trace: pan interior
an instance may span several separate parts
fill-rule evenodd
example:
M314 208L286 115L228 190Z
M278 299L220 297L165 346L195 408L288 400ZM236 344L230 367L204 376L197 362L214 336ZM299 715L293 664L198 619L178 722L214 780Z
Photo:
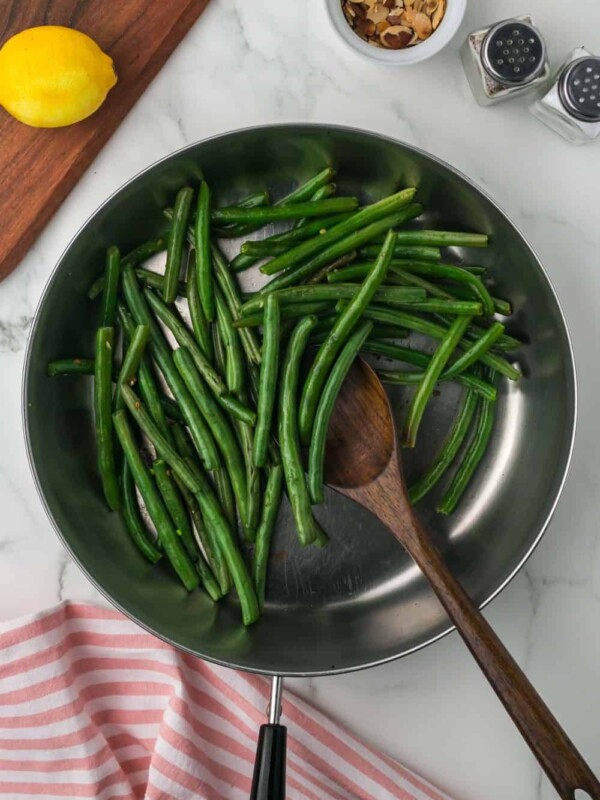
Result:
M31 337L25 375L24 412L32 467L47 509L64 542L88 575L118 606L156 634L203 657L245 669L286 674L309 674L356 669L403 655L432 641L448 629L448 620L420 574L399 545L369 513L331 491L316 514L332 540L326 549L298 547L287 503L282 508L273 547L264 618L249 630L242 630L234 598L215 606L199 591L188 596L166 566L148 566L130 542L121 520L104 506L95 463L91 379L82 377L48 378L45 364L54 357L91 356L99 306L85 297L90 283L103 269L105 247L116 242L124 252L167 228L161 209L172 203L176 189L204 173L219 204L229 204L252 192L267 187L276 198L329 164L337 167L339 192L369 202L404 186L414 185L428 212L414 225L489 233L489 249L451 252L450 256L486 266L494 280L494 292L515 304L508 331L527 341L517 358L525 377L519 384L501 383L493 442L458 512L449 518L434 514L436 492L418 507L455 575L478 603L483 604L516 572L541 535L560 492L570 456L575 418L575 383L569 338L557 299L534 253L504 214L462 175L424 153L382 137L349 129L313 126L281 126L234 132L187 148L146 170L107 201L76 236L59 263L43 297ZM459 405L460 389L447 385L428 407L416 451L403 454L408 483L424 469L439 448ZM401 419L410 395L397 388L391 394L395 414ZM257 278L245 277L251 287Z

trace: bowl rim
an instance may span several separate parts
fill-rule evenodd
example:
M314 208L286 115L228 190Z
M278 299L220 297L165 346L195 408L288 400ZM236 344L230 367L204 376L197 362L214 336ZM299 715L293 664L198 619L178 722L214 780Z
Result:
M461 171L440 158L422 149L385 134L356 127L325 123L285 123L249 126L219 133L189 144L158 159L138 172L115 190L94 210L73 235L61 254L46 282L35 310L27 341L21 383L21 415L28 463L39 498L55 531L71 557L97 590L107 599L110 604L146 631L179 650L219 665L248 672L270 676L275 674L263 668L251 668L246 665L200 654L191 648L180 644L141 621L108 593L75 554L53 515L44 494L34 460L28 420L28 395L29 373L33 343L45 301L57 276L62 263L75 241L96 216L120 193L148 171L202 144L249 131L257 132L273 128L310 130L315 129L328 129L375 137L385 142L407 148L431 160L453 173L486 198L513 227L529 249L542 273L554 298L565 331L573 391L571 418L571 434L561 479L546 517L522 558L509 574L479 605L481 611L508 586L525 565L539 544L552 519L565 486L572 462L578 419L578 394L577 373L572 340L564 311L555 288L539 257L521 230L484 188L479 186ZM314 671L303 670L280 673L282 677L318 677L355 672L390 663L419 651L441 640L457 629L450 623L447 628L426 640L398 653L368 662L335 669Z
M335 30L341 40L356 53L371 61L390 66L408 66L419 63L432 57L445 48L454 37L464 18L467 4L467 0L447 0L447 7L443 18L438 28L427 39L415 46L399 50L393 50L375 47L362 40L351 28L346 19L342 10L341 0L324 0L331 25Z

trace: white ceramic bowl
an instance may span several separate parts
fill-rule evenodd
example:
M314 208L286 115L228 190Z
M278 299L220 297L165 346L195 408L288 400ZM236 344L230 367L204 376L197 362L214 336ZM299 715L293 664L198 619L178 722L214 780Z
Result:
M408 65L415 64L433 56L445 47L455 35L461 23L465 13L467 0L447 0L447 6L443 19L436 30L429 38L414 46L400 50L390 50L373 46L362 39L355 33L348 23L343 13L341 0L325 0L329 16L333 26L341 38L356 52L375 61L391 65Z

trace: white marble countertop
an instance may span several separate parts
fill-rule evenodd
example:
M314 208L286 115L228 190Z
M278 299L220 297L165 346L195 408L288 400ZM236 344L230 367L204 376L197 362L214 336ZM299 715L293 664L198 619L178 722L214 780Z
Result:
M261 123L304 121L332 122L372 129L420 146L459 168L490 192L524 231L542 259L560 295L573 336L579 373L580 419L575 457L564 495L549 530L527 566L485 613L595 770L600 774L600 482L597 401L600 391L597 349L600 336L600 228L599 224L600 144L577 149L530 117L522 100L484 110L475 104L463 73L457 50L468 31L512 14L532 13L545 34L554 67L578 44L600 53L600 5L597 0L580 0L576 5L536 0L472 0L460 33L446 51L429 62L399 71L363 61L336 38L325 15L324 0L212 0L207 10L72 193L16 272L0 285L0 369L4 378L1 397L0 506L4 520L0 535L0 618L9 618L49 606L62 598L101 600L61 547L36 495L25 455L20 412L20 383L26 337L41 290L67 242L106 196L151 162L184 145L222 131ZM432 647L392 665L343 677L294 682L294 687L330 713L461 800L550 800L555 794L455 634Z

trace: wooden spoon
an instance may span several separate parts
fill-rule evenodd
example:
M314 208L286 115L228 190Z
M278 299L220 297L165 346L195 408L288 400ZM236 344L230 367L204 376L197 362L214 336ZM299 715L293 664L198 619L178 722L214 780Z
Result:
M358 358L350 371L339 396L329 428L326 453L326 479L330 486L368 509L384 523L417 563L480 667L562 799L573 800L578 789L577 800L583 800L583 791L594 800L600 800L600 783L543 701L485 619L449 570L429 536L415 516L408 497L397 449L397 439L392 412L382 384L372 369Z

